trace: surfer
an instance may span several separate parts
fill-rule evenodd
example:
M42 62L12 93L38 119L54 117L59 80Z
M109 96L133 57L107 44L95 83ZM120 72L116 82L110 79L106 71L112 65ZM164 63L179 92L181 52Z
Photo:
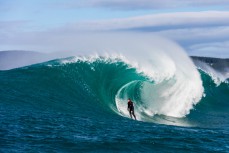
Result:
M128 108L127 108L129 112L131 119L133 114L134 117L136 121L136 117L134 113L134 105L130 98L129 97L128 101L127 105L128 103Z

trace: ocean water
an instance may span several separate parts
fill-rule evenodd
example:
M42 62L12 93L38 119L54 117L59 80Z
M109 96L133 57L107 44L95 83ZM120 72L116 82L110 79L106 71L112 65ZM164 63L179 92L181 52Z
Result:
M162 67L153 73L147 73L148 69L141 69L141 66L132 64L120 58L96 57L93 58L71 57L70 58L60 59L25 67L4 71L0 71L0 152L105 152L220 152L229 152L229 85L227 79L223 80L217 79L217 74L213 76L207 71L190 66L190 61L180 67L176 61L174 65L171 62L159 64ZM137 121L130 119L127 109L127 98L131 98L134 102ZM169 71L160 71L167 66ZM152 66L156 64L151 62Z

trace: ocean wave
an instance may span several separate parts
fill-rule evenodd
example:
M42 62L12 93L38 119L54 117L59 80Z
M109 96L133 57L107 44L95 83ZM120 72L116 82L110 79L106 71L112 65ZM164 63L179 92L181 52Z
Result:
M207 109L204 106L207 100L212 109L217 105L208 98L213 95L221 95L227 100L229 96L225 93L228 89L228 83L223 83L218 86L212 86L214 80L207 74L202 71L198 72L197 69L191 70L187 69L187 73L181 70L177 67L173 75L169 77L161 76L160 81L151 79L157 77L146 74L139 67L135 67L125 62L122 58L115 56L111 58L96 56L98 57L73 57L55 60L22 68L1 72L1 82L4 82L1 89L5 89L1 97L6 102L12 103L12 96L17 103L21 101L20 105L29 104L38 107L55 109L67 112L76 112L88 115L92 113L104 115L107 113L112 114L117 114L125 117L129 117L127 109L127 99L130 98L134 101L137 119L141 121L180 125L179 120L189 117L190 112L196 114L193 110L197 109L204 112ZM18 99L21 95L28 95L23 99ZM222 106L228 105L224 102Z

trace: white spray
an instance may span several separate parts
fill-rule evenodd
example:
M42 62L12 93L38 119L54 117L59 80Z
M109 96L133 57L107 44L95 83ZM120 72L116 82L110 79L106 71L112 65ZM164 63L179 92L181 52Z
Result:
M123 36L120 39L113 41L113 51L109 52L110 54L115 53L123 55L123 60L128 64L136 68L140 74L142 73L152 79L156 83L145 82L142 84L141 93L141 105L137 105L135 110L137 115L138 115L138 119L143 120L142 114L147 114L148 116L152 116L156 114L161 114L174 117L183 117L188 114L195 104L199 102L202 97L204 89L203 88L201 79L199 74L193 63L185 53L183 49L176 44L168 40L162 38L149 36L135 35L136 39L130 36L135 36L131 34L129 37ZM129 116L126 107L126 101L129 95L125 95L127 96L121 100L117 95L116 100L116 104L118 109L121 114L125 116Z

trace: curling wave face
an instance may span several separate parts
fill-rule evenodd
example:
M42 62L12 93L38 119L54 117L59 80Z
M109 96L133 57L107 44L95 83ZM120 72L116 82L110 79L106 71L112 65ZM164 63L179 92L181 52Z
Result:
M107 114L113 115L118 114L122 116L129 117L126 107L127 98L132 98L135 103L135 108L137 119L142 121L181 125L179 121L175 122L166 121L165 116L175 118L181 118L189 114L194 105L200 101L203 93L202 83L197 70L195 69L185 72L176 67L174 73L168 77L164 74L160 77L158 72L154 71L154 75L147 74L139 67L135 67L122 56L109 58L108 57L74 57L63 59L55 60L48 62L27 67L1 72L1 82L3 82L2 101L12 103L12 97L15 98L14 104L27 105L49 109L88 115L92 113L97 116ZM157 63L159 65L165 65L163 60L163 64ZM27 97L21 99L23 95ZM174 61L173 66L176 65ZM188 73L195 72L192 74Z
M107 101L112 102L111 106L114 111L124 116L128 117L128 114L126 110L126 102L128 98L132 98L136 103L136 113L138 116L138 120L145 121L145 115L147 119L154 116L155 114L160 115L164 115L174 117L183 117L188 114L193 107L200 99L203 93L203 90L199 74L190 61L190 65L186 65L186 69L182 67L174 66L178 63L169 57L166 57L168 62L163 61L163 60L155 62L144 62L145 66L138 64L136 68L129 60L123 56L118 56L120 57L106 58L99 57L87 59L81 60L83 59L74 58L68 61L65 60L61 63L71 63L75 61L83 61L89 64L90 69L97 73L101 74L102 79L96 76L95 77L97 81L103 84L100 90L97 86L94 88L100 92L95 95L98 95L100 101L104 103ZM117 67L118 63L126 67L126 69L121 71L126 73L120 73L120 69ZM154 70L152 74L153 67L157 67L159 66L162 68L158 71ZM129 74L128 69L131 69L135 71L135 74ZM102 68L101 64L106 64L107 67L104 69L100 69ZM169 71L165 68L165 67L169 67ZM164 74L161 69L165 69ZM96 65L100 62L100 66ZM136 76L133 78L130 76Z

